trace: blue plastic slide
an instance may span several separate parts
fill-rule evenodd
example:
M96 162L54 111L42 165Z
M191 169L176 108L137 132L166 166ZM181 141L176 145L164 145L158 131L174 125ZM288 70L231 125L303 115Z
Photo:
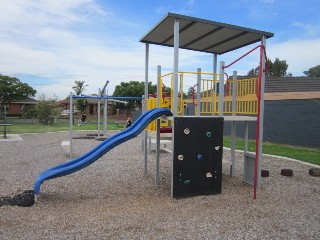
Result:
M128 128L123 131L116 134L105 140L100 144L90 151L83 155L73 160L58 165L50 168L40 174L37 179L34 185L34 194L38 195L40 191L40 187L43 182L47 180L64 176L71 174L80 170L90 165L116 146L122 143L135 137L139 134L154 120L162 116L168 116L172 115L169 109L163 108L157 108L149 111L140 116L134 123L131 127Z

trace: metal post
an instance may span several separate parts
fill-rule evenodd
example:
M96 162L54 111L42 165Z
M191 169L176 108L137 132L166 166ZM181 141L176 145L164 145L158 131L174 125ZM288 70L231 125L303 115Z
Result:
M142 110L142 111L144 114L147 110L148 89L148 81L149 55L149 45L150 44L146 43L145 48L145 80L144 99L144 106ZM143 135L144 157L144 175L147 175L147 163L148 159L147 152L147 146L148 132L149 131L145 130Z
M104 135L106 138L107 134L107 113L108 103L108 99L106 98L105 97L104 102L103 120L104 124ZM106 89L109 82L109 80L107 80L103 88L101 94L102 92L102 96L107 97L108 93L107 95L107 89Z
M160 165L160 120L159 117L156 121L156 157L155 176L155 184L158 185L160 184L160 173L159 169ZM157 108L160 108L161 102L161 97L162 99L161 92L162 92L161 89L162 88L161 81L161 67L159 64L157 67L157 95L156 104Z
M232 121L231 124L231 163L232 163L230 167L230 175L233 176L234 176L235 170L235 149L236 141L235 143L236 139L236 121Z
M100 137L100 120L101 122L100 115L100 110L101 112L100 106L101 102L101 98L98 98L98 111L97 109L98 115L98 137ZM98 92L98 96L101 97L101 89L99 88Z
M179 82L178 76L178 72L179 54L179 19L175 19L174 26L174 62L173 71L174 77L173 81L174 81L173 87L174 85L173 94L173 104L172 108L173 116L176 117L177 116L178 108L178 80Z
M220 100L219 105L219 116L223 116L224 112L224 68L223 68L225 64L222 60L220 63L220 67L219 84L219 102Z
M197 116L200 116L201 106L201 100L200 102L201 94L201 68L197 68L197 85L196 102L197 106L196 107Z
M236 115L236 87L237 75L237 71L233 71L233 75L232 90L232 115Z
M260 189L262 184L261 177L262 157L263 135L264 113L264 99L265 79L265 71L264 73L265 67L265 63L266 59L264 53L262 56L262 73L261 78L260 97L260 121L259 126L258 153L258 186ZM265 48L266 46L266 37L264 36L262 36L261 43Z
M175 19L174 26L174 64L173 68L174 78L174 83L173 100L173 105L172 109L173 117L177 116L178 88L178 73L179 53L179 19ZM173 167L174 151L172 151L171 170L171 196L173 199ZM173 123L172 136L172 144L174 147L174 140L175 142L174 133L174 129L175 127Z
M70 127L69 132L70 150L70 158L74 157L73 156L73 142L72 144L73 132L72 128L73 120L73 95L71 91L70 93L70 99L69 97L70 105L70 113L68 114L70 114L69 118L70 116L70 120L69 127Z
M107 111L108 99L104 99L104 112L103 110L104 114L104 120L103 118L104 122L104 137L107 137Z
M212 92L212 115L215 115L214 109L215 111L215 107L214 105L216 104L214 100L215 100L216 92L216 85L215 83L217 71L217 54L215 54L217 53L213 54L213 75L214 73L213 80L214 80L213 87L214 88Z

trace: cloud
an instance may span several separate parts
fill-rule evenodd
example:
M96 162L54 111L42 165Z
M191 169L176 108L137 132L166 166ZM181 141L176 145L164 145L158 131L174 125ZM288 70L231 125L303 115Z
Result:
M314 37L319 36L320 32L320 26L315 24L305 23L297 21L290 25L290 27L294 27L297 28L302 29L303 33L301 35L307 36L310 37Z
M302 39L304 40L296 39L292 39L294 40L289 40L285 42L272 44L268 45L267 49L269 56L267 56L273 60L277 57L281 60L286 60L289 66L287 71L291 73L295 76L302 76L303 72L314 66L319 65L320 61L320 56L317 51L320 45L320 39Z

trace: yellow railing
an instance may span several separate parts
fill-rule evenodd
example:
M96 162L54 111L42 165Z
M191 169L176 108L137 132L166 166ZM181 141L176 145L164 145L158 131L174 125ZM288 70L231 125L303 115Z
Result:
M227 80L223 86L225 95L224 100L224 105L223 110L218 109L220 105L219 88L219 76L220 75L206 72L201 72L200 114L219 114L223 111L223 114L238 114L253 115L257 114L257 95L256 97L257 82L256 78L233 80ZM184 99L184 88L187 88L191 86L195 86L197 82L197 72L179 72L178 83L178 115L184 116L185 112L185 104L193 101L189 99ZM169 107L173 108L172 99L174 88L174 73L167 73L169 74L162 75L160 79L160 87L165 82L167 86L171 86L171 97L167 98L162 98L162 87L160 89L160 107ZM156 107L156 98L151 98L147 100L147 108L148 110ZM156 126L155 120L148 127L149 130L154 131ZM194 105L194 113L197 114L197 107ZM165 126L169 123L163 123L162 126ZM235 92L235 97L231 96ZM235 91L232 91L234 87Z
M224 113L229 114L231 113L238 114L254 115L257 114L257 96L256 92L257 88L257 78L251 78L249 79L243 79L234 81L230 79L226 85L226 95L224 99ZM234 86L236 88L235 107L235 111L232 107L232 101L233 97L232 95Z

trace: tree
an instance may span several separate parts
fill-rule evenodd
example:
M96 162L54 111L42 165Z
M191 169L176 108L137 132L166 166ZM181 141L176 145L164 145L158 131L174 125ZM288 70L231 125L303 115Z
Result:
M320 77L320 65L317 65L317 66L310 68L309 69L309 70L302 72L309 77Z
M84 85L85 81L75 81L75 84L72 88L78 96L81 95L82 92L85 91L85 87L89 85Z
M83 91L85 91L85 87L89 85L84 85L85 81L75 81L75 85L72 88L78 96L82 94ZM77 99L75 105L76 103L76 109L83 113L85 112L86 108L88 102L84 99Z
M36 90L32 88L32 87L25 83L23 83L18 79L14 77L5 76L0 74L0 99L1 103L0 114L2 109L5 105L12 103L10 102L15 101L23 100L28 97L34 97L36 93Z
M144 93L145 82L131 81L129 82L122 82L118 85L116 86L114 91L113 96L118 96L125 97L123 96L134 97L140 97L145 94ZM116 108L121 109L128 109L130 110L135 108L135 104L137 103L137 104L141 105L141 100L130 100L129 99L127 107L123 104L116 103ZM148 84L148 92L149 94L156 93L157 86L152 84L150 81Z
M196 99L196 91L194 87L189 87L188 89L187 96L188 98L192 98L193 95Z
M290 76L290 73L287 75L288 64L287 64L286 60L281 60L278 58L277 57L273 63L272 60L268 58L267 62L268 72L266 72L266 76L272 76L281 77ZM256 69L251 69L247 74L247 76L252 77L254 77L258 75L259 73L259 67L254 68Z
M23 114L22 112L23 117L28 119L37 118L37 110L35 105L26 105L23 109Z
M37 114L37 118L39 119L39 123L45 125L52 125L54 124L54 120L59 116L60 112L60 110L59 105L55 99L45 99L47 98L43 95L40 99L36 108Z

